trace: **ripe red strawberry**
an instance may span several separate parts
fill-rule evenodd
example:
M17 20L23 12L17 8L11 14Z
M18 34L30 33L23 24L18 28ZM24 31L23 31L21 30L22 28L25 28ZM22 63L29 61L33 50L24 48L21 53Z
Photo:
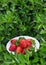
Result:
M22 49L19 45L16 50L16 51L18 54L22 52Z
M27 45L31 47L32 47L32 42L30 40L26 40Z
M26 41L25 40L21 40L20 43L20 47L25 48L27 47Z
M27 53L23 50L22 49L22 54L26 54Z
M15 44L11 44L10 48L8 49L11 51L15 51L16 49L16 45Z
M30 39L26 39L30 42L32 40Z
M12 39L11 42L11 43L15 43L16 41L16 39Z
M27 46L26 50L30 50L29 46L28 48Z

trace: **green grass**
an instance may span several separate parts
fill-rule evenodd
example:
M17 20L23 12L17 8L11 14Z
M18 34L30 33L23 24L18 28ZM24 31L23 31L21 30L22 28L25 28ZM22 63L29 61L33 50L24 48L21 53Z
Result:
M0 0L0 65L46 65L46 4L45 0ZM40 48L38 52L37 53L33 52L32 55L27 52L27 54L25 55L21 55L23 54L17 55L18 54L15 55L9 54L6 49L5 47L8 41L12 38L17 36L21 36L19 35L25 35L32 36L38 39L40 43Z

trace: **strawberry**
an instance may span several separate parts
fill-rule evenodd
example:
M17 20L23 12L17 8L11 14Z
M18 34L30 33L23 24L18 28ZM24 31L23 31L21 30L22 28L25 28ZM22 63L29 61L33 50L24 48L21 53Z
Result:
M10 48L8 49L11 51L15 51L16 49L16 45L15 44L11 44Z
M32 47L32 42L30 40L26 40L27 45L31 47Z
M22 49L19 45L16 50L16 51L18 54L22 52Z
M30 50L29 46L28 48L27 46L26 50Z
M21 40L20 43L20 47L25 48L27 47L26 41L25 40Z
M16 41L16 39L12 39L11 42L11 43L15 43Z
M23 50L22 49L22 54L26 54L27 53Z
M30 42L32 40L30 39L26 39Z

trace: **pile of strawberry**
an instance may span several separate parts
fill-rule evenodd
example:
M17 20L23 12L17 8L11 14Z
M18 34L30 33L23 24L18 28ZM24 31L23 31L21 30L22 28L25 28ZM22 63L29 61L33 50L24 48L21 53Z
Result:
M32 45L31 39L23 39L15 40L17 39L13 39L9 42L11 42L11 47L10 45L9 51L14 51L15 53L15 50L17 54L23 53L21 54L26 54L25 49L27 50L31 50L29 49L33 46ZM16 43L18 40L18 45L16 45Z

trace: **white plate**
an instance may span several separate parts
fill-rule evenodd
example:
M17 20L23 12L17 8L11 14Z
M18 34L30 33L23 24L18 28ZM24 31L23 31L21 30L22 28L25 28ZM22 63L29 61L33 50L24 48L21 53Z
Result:
M37 52L37 50L38 50L40 46L39 42L36 38L28 36L19 36L14 38L12 38L17 40L21 37L24 37L26 39L30 39L34 40L36 44L34 44L36 45L32 47L35 47L35 52ZM14 52L9 51L9 48L11 44L11 40L7 43L6 48L9 53L15 54L14 53Z

